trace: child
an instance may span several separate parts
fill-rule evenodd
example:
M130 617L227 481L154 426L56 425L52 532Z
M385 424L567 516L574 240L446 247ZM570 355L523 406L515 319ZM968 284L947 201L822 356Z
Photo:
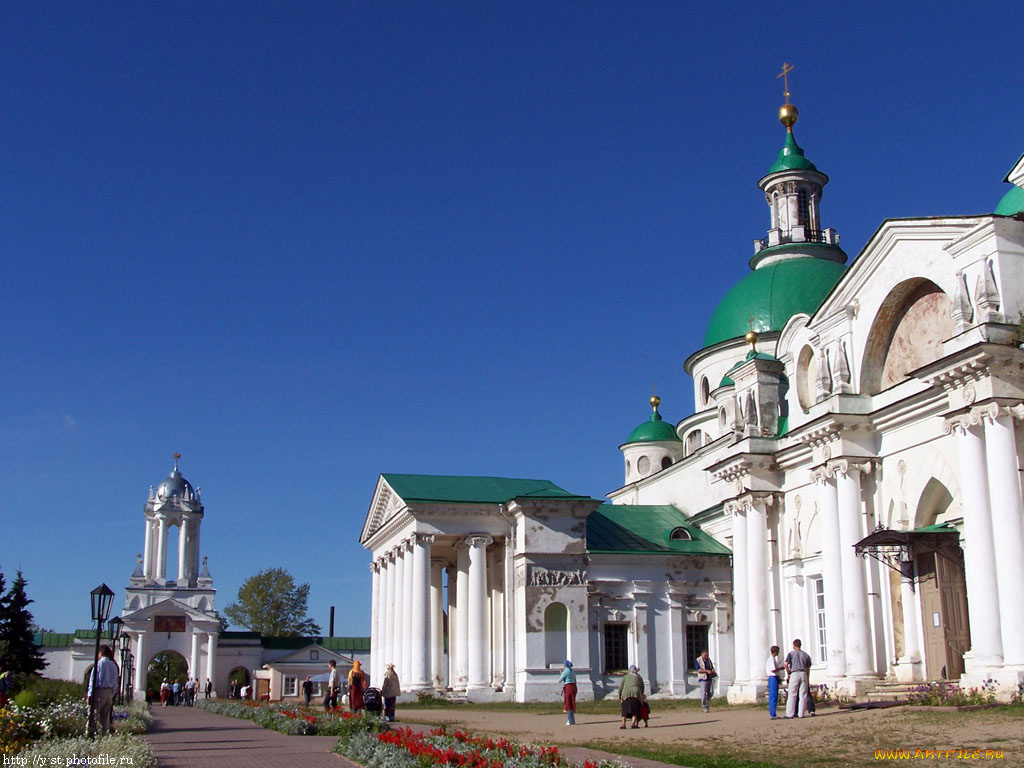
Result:
M648 723L650 715L650 707L645 697L641 705L641 709L639 717L643 722L645 728L648 727Z

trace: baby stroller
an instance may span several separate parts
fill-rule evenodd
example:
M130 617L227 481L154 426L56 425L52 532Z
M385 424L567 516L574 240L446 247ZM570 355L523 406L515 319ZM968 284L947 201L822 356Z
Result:
M377 715L381 714L383 707L383 699L380 690L374 687L368 687L363 692L363 701L365 709L369 712Z

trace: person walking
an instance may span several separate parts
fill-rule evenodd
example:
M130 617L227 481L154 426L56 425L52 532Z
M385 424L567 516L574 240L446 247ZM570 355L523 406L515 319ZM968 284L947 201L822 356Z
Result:
M779 660L778 655L780 650L778 646L773 645L770 650L770 654L766 662L766 672L768 680L769 702L769 714L771 719L776 719L777 707L779 694L780 678L780 672L785 672L785 667Z
M212 682L210 678L207 677L205 687L205 698L210 700L212 691Z
M621 705L621 722L620 729L626 729L626 718L632 718L632 729L639 728L639 717L641 712L644 693L644 682L636 665L631 665L628 672L621 681L618 694Z
M310 676L307 676L302 684L302 692L305 706L309 708L311 701L313 686Z
M396 700L401 692L399 678L393 664L387 664L385 674L381 688L381 695L384 701L384 713L385 719L389 722L395 722L395 708Z
M566 725L571 726L575 725L576 696L578 691L575 674L571 660L565 660L563 670L558 682L562 684L562 692L564 705L564 709L567 714L567 720Z
M357 714L361 712L364 707L363 692L366 682L366 678L361 669L361 661L355 660L348 676L349 694L349 703L350 709L353 714Z
M109 645L103 645L100 650L100 656L94 674L90 675L89 680L88 697L94 702L96 723L96 732L106 736L111 732L111 718L113 706L113 695L119 672L116 664L113 660L113 652Z
M788 653L785 662L785 666L789 676L788 696L786 717L791 718L795 716L800 718L804 717L808 707L809 693L809 673L812 662L811 657L801 649L801 640L796 638L793 642L793 650Z
M710 659L708 651L705 649L697 660L695 664L701 690L701 702L704 713L708 713L713 692L714 680L717 676L717 672L713 663Z

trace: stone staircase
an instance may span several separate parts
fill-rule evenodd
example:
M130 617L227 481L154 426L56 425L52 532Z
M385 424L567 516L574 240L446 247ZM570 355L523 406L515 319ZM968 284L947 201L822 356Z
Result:
M927 683L918 682L912 683L901 683L894 681L880 681L874 687L864 693L860 698L868 702L879 702L896 703L905 701L908 695Z

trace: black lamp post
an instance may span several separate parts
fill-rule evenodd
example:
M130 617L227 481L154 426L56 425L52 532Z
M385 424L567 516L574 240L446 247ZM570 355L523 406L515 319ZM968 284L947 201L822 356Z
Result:
M131 678L129 662L131 639L130 635L122 633L120 638L121 680L118 690L118 695L120 703L124 704L125 691Z
M119 641L123 628L123 621L119 616L115 616L108 621L108 631L111 640L110 647L112 651L116 651L119 646ZM120 684L120 667L118 670L118 684Z
M107 620L112 604L114 593L106 584L102 584L90 592L92 617L96 624L96 638L91 690L92 694L89 698L88 738L95 738L96 732L95 714L96 700L98 693L97 678L100 644L103 623Z

